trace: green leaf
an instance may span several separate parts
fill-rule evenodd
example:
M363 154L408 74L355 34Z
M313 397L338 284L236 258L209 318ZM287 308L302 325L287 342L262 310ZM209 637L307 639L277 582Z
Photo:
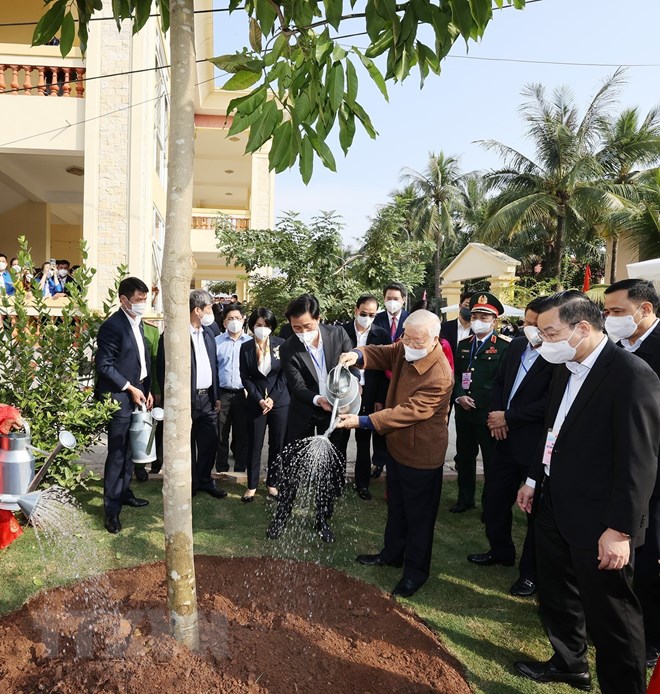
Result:
M293 106L296 117L299 122L305 122L311 110L311 102L307 92L302 92L295 100Z
M369 74L387 101L389 101L386 84L382 75L372 60L361 53L358 49L354 49L360 58L363 65L367 70Z
M217 68L225 72L234 73L243 70L260 73L264 66L263 61L254 58L243 51L242 53L228 54L215 57L209 59Z
M248 88L260 80L262 74L248 71L239 71L230 78L221 88L225 90L243 90Z
M339 28L343 4L342 0L322 0L325 8L325 15L328 22L336 31Z
M362 124L366 131L373 140L377 137L377 133L374 128L368 115L364 110L362 106L356 102L351 106L354 113L358 118Z
M492 18L492 5L491 0L470 0L471 12L479 30L479 34L482 34L488 23Z
M338 44L335 44L333 49L332 56L332 61L335 62L343 61L348 55L348 51Z
M135 13L133 23L133 34L138 33L144 26L149 18L151 9L151 2L135 2L134 7Z
M282 119L282 113L278 108L274 101L266 101L264 105L254 113L261 112L262 118L258 120L255 126L251 128L246 147L246 153L257 151L270 137L276 127Z
M466 41L470 38L473 26L473 20L470 6L466 0L456 0L451 4L452 12L452 21Z
M349 104L353 104L357 98L358 88L358 79L355 67L351 61L347 59L346 62L346 100Z
M356 129L354 115L352 111L342 108L339 113L339 142L345 155L346 155L353 141Z
M170 17L169 0L158 0L158 5L160 12L161 18L161 25L163 33L167 33L169 29L170 25Z
M41 17L34 31L32 41L32 46L41 45L45 44L53 38L55 34L61 26L65 15L67 0L56 0L52 7Z
M261 112L259 108L257 108L252 113L244 114L239 110L234 116L228 132L228 136L232 136L245 130L253 126L261 117Z
M276 39L271 50L264 55L264 63L267 67L273 65L279 58L283 54L288 54L289 49L288 36L282 32Z
M62 57L66 57L69 53L72 47L75 34L75 24L73 16L71 12L68 12L64 17L61 28L60 51Z
M315 59L318 64L322 65L333 51L334 43L329 38L329 34L327 30L325 30L318 36L315 51Z
M249 17L249 42L252 49L257 53L262 53L262 36L261 29L258 23L254 17Z
M328 98L332 109L335 113L341 104L343 99L344 89L344 71L341 63L336 63L330 68L327 83L327 88Z
M256 9L256 17L260 24L262 33L266 36L270 35L277 17L277 14L273 6L269 0L256 0L255 11Z
M311 142L312 146L321 159L325 166L332 171L336 173L336 165L334 157L330 149L323 139L310 127L303 124L303 126Z
M277 173L284 170L289 164L292 141L292 132L293 128L290 120L285 120L275 130L273 136L271 149L269 153L269 169L275 169Z
M304 184L307 185L311 179L313 168L313 148L309 138L306 134L302 139L301 143L299 165L300 174Z
M44 581L39 577L35 575L32 579L32 583L37 587L41 587L44 585Z
M236 109L240 108L241 114L250 114L265 101L267 94L267 90L265 85L262 85L250 93L250 94L235 98L230 101L227 107L227 114L231 114Z

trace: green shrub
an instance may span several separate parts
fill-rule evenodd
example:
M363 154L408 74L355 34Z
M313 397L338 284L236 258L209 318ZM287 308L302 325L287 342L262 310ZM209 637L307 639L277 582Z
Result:
M97 402L93 397L94 368L93 361L98 328L110 311L119 281L110 292L101 312L91 311L86 296L96 269L86 266L87 254L85 244L81 243L83 262L73 275L75 281L68 284L69 300L62 308L61 316L54 317L38 289L31 294L17 281L15 296L8 297L3 293L0 302L0 402L17 406L31 427L32 445L49 452L56 446L59 432L65 429L71 431L77 439L76 450L70 451L65 449L50 466L46 480L71 489L85 484L85 466L79 462L80 454L98 442L107 422L118 406L112 402ZM19 263L24 268L33 267L26 239L20 236ZM37 469L44 463L44 456L37 456Z

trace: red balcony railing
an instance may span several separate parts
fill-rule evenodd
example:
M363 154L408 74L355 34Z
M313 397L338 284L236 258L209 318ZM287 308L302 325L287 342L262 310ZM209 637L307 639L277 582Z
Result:
M85 68L76 66L58 66L0 63L0 93L6 92L15 95L31 95L57 97L72 97L83 98L85 89L84 80Z

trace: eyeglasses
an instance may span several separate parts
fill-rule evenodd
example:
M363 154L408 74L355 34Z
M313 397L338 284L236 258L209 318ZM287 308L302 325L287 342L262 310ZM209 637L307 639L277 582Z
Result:
M408 338L404 335L401 339L401 342L405 345L414 349L422 349L426 346L428 342L428 338L423 341L413 341Z
M574 323L570 323L557 331L545 332L537 328L539 337L544 341L552 342L556 340L559 335L565 330L572 327L574 328L578 323L579 321Z

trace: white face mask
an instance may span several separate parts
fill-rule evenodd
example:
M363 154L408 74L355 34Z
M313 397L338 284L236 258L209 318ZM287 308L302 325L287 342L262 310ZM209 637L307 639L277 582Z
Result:
M61 269L59 269L58 272L59 277L63 278L67 276L69 271L63 268Z
M208 327L209 326L215 321L213 313L206 313L206 312L202 314L201 321L202 326Z
M538 328L535 326L525 326L523 329L525 335L529 342L531 346L535 348L542 344L542 340L539 335Z
M21 270L22 269L20 265L14 265L13 267L12 265L12 270L17 273L19 273Z
M5 271L7 267L7 263L3 261L0 261L0 272L4 272Z
M404 344L404 356L405 360L409 362L413 362L423 358L428 354L428 350L425 348L413 348L408 346Z
M50 269L47 273L47 277L49 278L53 278L55 273L54 270Z
M272 332L270 328L263 326L258 326L254 328L254 335L257 340L261 341L265 340L269 337Z
M576 347L571 346L569 342L574 333L576 328L575 327L568 339L557 341L559 342L550 342L544 341L538 349L539 354L548 362L554 364L562 364L567 362L574 361L577 349L583 340L581 340Z
M634 314L623 316L607 316L605 322L605 328L609 337L615 342L631 337L637 329L638 323L633 319L641 307L641 305Z
M478 336L483 335L491 331L493 323L479 320L472 320L471 323L471 328L474 334Z
M385 302L385 306L388 312L392 315L397 314L401 310L403 306L402 302L395 300L389 300Z
M374 316L366 316L358 315L356 318L357 323L362 327L366 329L370 328L374 320Z
M314 342L318 333L318 328L317 330L304 332L300 333L296 333L299 340L305 344L308 345Z
M244 321L241 319L232 319L227 322L227 329L229 333L235 334L241 332L243 328Z
M131 308L131 312L135 314L138 317L142 316L146 310L146 302L141 303L130 303Z

